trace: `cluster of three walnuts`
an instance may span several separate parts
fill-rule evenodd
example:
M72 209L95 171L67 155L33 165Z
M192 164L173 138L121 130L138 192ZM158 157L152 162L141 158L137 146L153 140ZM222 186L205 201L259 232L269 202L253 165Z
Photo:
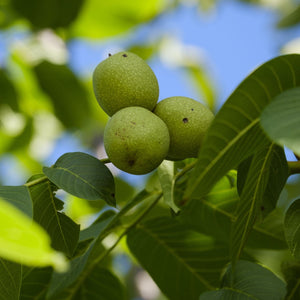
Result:
M121 52L110 56L97 66L93 74L93 85L96 98L103 110L111 117L106 125L104 133L104 146L109 159L115 166L124 171L133 174L146 174L157 168L164 159L175 160L180 160L190 157L197 157L204 135L214 117L213 113L205 106L199 102L190 98L178 96L167 98L158 102L159 90L157 78L152 70L145 61L135 54L128 52Z

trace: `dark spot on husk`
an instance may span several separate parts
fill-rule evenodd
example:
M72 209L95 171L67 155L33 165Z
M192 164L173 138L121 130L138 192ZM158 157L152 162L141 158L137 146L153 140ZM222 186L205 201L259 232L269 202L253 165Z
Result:
M192 109L191 107L191 111L194 111L193 107Z
M183 123L187 123L188 122L188 118L183 118L182 122L183 120Z
M129 160L128 163L130 166L133 166L135 162L135 160Z
M125 57L129 56L126 54L121 55L124 57Z

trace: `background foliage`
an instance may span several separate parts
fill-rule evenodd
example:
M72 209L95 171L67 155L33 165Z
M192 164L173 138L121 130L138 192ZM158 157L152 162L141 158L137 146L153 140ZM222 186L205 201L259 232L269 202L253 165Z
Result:
M39 248L22 240L23 252L41 251L36 256L45 257L43 262L33 262L37 267L24 265L17 253L11 257L1 251L0 282L7 289L0 290L0 299L139 299L199 299L224 299L232 297L239 299L283 299L287 293L287 299L299 299L299 231L294 229L299 222L299 187L298 177L294 176L287 182L288 168L283 149L276 144L285 145L299 155L299 103L300 64L298 56L286 56L269 62L248 77L235 91L221 109L215 84L204 61L189 59L185 56L177 57L177 69L183 70L203 100L212 110L219 112L198 161L188 160L176 163L165 162L157 172L143 178L143 187L128 183L125 175L112 168L115 180L106 165L95 157L104 158L102 136L107 118L97 105L92 92L91 74L77 74L71 68L68 54L73 41L99 43L122 38L144 26L153 24L163 16L187 4L185 0L111 1L84 0L40 1L0 0L0 22L1 36L14 37L9 49L0 65L0 165L10 161L15 173L20 173L29 179L18 186L0 186L0 197L14 206L7 208L14 220L19 218L13 207L20 209L41 226L31 232L45 243ZM268 1L258 0L244 5L264 5L278 13L278 30L298 25L300 21L300 6L294 1ZM162 55L165 39L155 36L146 43L131 43L127 49L150 61ZM75 152L53 158L52 151L60 141L71 136L85 153ZM205 0L191 3L203 14L209 14L219 5L219 1ZM143 282L148 282L144 269L151 275L163 294L154 288L154 295L147 295ZM55 251L63 252L71 264L67 273L59 273L66 263ZM273 119L287 103L290 109L283 118ZM12 221L0 218L2 227ZM6 181L7 174L1 172L0 181ZM1 236L9 238L11 233L1 232ZM177 216L178 209L184 202L185 206ZM84 162L83 166L76 165L76 161ZM265 265L267 269L255 263L257 261ZM282 122L286 127L280 132ZM254 273L257 281L251 280ZM231 261L237 265L226 265Z

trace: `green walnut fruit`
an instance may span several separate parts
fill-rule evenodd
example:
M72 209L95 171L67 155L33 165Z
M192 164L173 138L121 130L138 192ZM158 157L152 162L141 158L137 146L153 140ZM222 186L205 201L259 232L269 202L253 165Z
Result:
M160 165L160 164L165 158L168 152L170 139L168 129L165 123L158 117L147 109L140 107L127 107L119 111L110 119L106 125L104 133L104 146L109 159L115 166L124 171L133 174L145 174L150 172Z
M174 160L181 160L186 158L197 157L205 134L207 130L214 118L213 114L206 106L195 100L187 97L176 96L164 99L158 103L154 111L155 114L164 121L168 128L170 136L170 145L167 159Z
M110 56L99 64L94 71L93 76L93 87L96 98L99 104L106 113L111 116L118 111L123 108L131 106L140 106L150 110L153 110L158 100L159 92L159 88L157 79L153 71L145 61L134 53L126 52L120 52Z

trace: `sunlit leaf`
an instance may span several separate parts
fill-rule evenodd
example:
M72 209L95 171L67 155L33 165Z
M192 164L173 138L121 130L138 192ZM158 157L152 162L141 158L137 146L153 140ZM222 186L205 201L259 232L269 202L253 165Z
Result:
M62 213L57 211L54 194L53 193L50 181L46 180L38 184L30 185L29 181L29 189L30 193L33 203L34 210L34 214L33 219L39 224L47 231L52 241L51 246L57 250L66 253L70 258L74 252L77 245L78 240L79 236L79 225L72 221L69 217Z
M74 21L78 14L85 0L59 0L61 1L53 0L45 0L41 1L37 0L28 0L25 2L21 0L12 0L11 2L14 9L23 17L29 20L33 27L42 28L52 27L50 28L67 27Z
M183 200L184 204L194 196L200 197L208 193L214 184L231 169L235 167L249 156L264 146L269 142L260 126L260 116L263 109L278 95L284 91L300 85L300 55L296 54L292 54L275 58L259 67L242 82L228 99L217 114L211 126L208 131L199 154L198 161L190 177L190 181Z
M52 266L60 270L66 269L66 262L62 254L55 251L50 247L50 239L44 229L30 219L19 210L12 205L5 201L0 199L0 256L13 261L27 265L36 266Z
M158 168L158 171L157 169L159 179L163 193L164 200L166 204L172 208L175 213L176 213L180 210L179 209L174 202L174 187L175 183L174 178L174 162L172 161L164 160Z
M30 195L28 189L24 186L0 186L0 197L6 201L12 204L19 209L24 213L30 217L34 216L33 215L33 207Z
M90 115L90 109L88 95L83 85L71 70L66 65L56 65L45 61L34 67L34 70L41 88L51 99L57 117L63 124L66 128L82 128L89 119Z
M115 206L115 192L114 179L111 173L104 163L92 156L81 152L71 152L63 155L57 160L53 167L49 168L44 166L43 171L50 180L60 188L75 196L89 200L105 200L110 205Z
M278 199L281 191L283 188L288 176L288 169L283 149L270 142L268 146L259 151L254 155L250 165L246 180L242 190L239 203L236 214L236 218L233 224L232 235L232 240L231 244L233 260L238 260L248 237L256 221L259 217L261 211L266 207L270 211L275 208ZM271 185L270 189L274 189L271 194L269 193L270 198L266 197L268 184ZM273 188L273 184L277 182L278 184L277 188ZM269 178L271 181L269 184Z
M300 236L300 229L299 225L300 221L300 199L298 199L293 202L287 210L284 222L285 233L287 242L290 250L292 254L295 258L299 260L300 258L300 246L299 242Z
M175 220L170 218L155 218L139 225L133 230L129 232L127 239L127 243L131 252L150 275L165 295L171 299L187 299L191 300L199 298L200 293L208 289L212 289L219 285L219 279L221 271L224 266L228 261L228 254L224 248L215 243L214 239L187 229L181 224Z
M33 122L32 118L28 118L24 128L23 129L18 136L15 137L9 145L7 149L6 148L6 152L11 152L25 147L28 146L33 136L34 130Z
M261 118L261 124L263 128L269 137L275 142L282 146L286 146L296 153L296 154L300 155L300 117L299 119L300 111L300 88L295 88L286 91L278 96L266 107L262 113Z
M21 286L22 280L22 267L21 265L14 262L8 261L4 259L0 258L0 287L1 285L0 294L0 299L3 300L12 300L19 299L19 291Z
M278 300L283 300L286 292L285 283L277 277L269 270L257 264L246 261L239 261L233 270L230 265L223 278L222 285L222 289L218 291L213 291L202 294L199 300L227 300L231 299L242 300L248 300L252 299L263 300L267 299Z
M74 35L87 38L105 38L126 32L127 31L134 26L150 20L155 17L164 10L167 4L167 1L155 0L144 1L134 0L125 2L121 0L102 1L94 0L86 0L82 10L78 18L71 29Z

